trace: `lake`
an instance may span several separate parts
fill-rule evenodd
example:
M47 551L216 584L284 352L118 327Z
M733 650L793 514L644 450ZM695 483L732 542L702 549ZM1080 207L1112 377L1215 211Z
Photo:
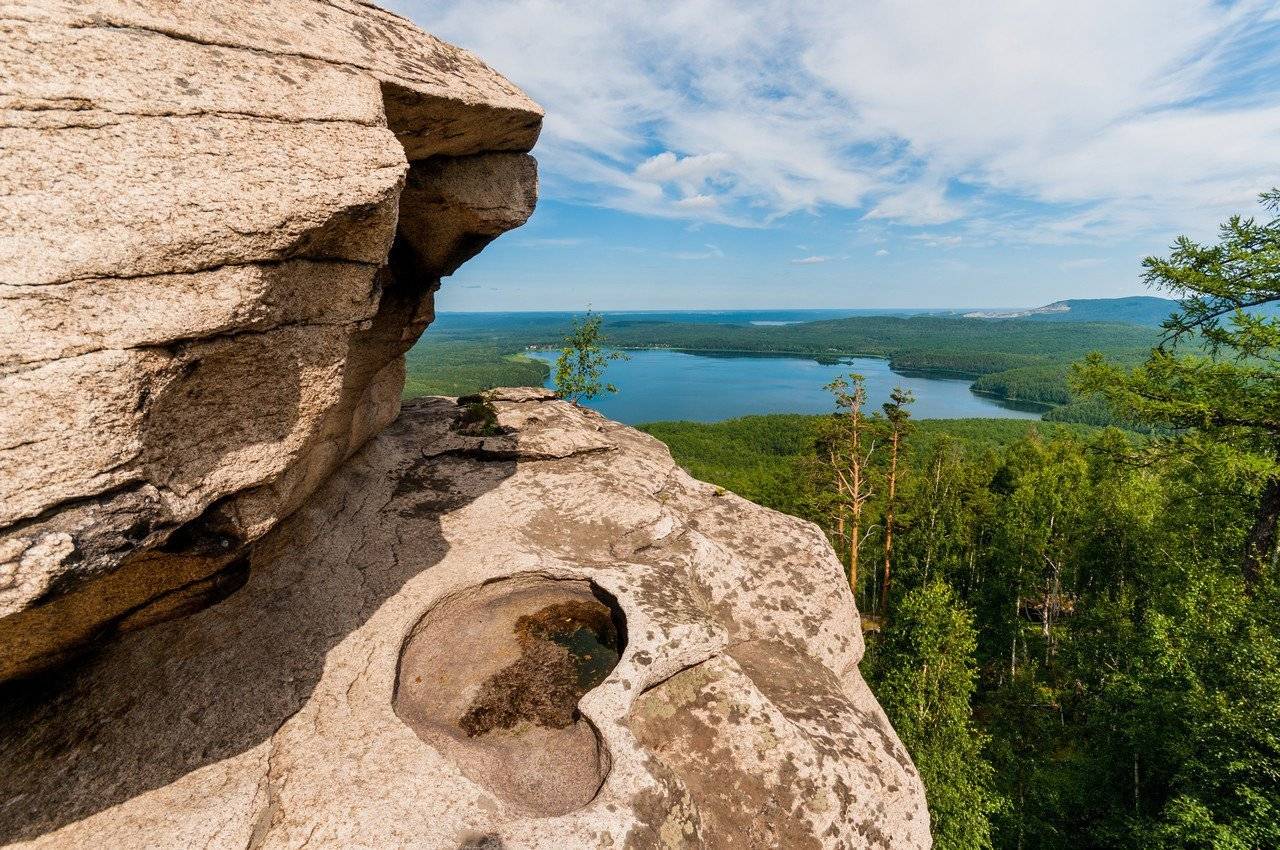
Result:
M856 371L865 377L870 408L877 411L895 385L911 390L917 399L912 409L914 418L1000 418L1039 419L1041 414L972 393L969 380L893 372L886 360L871 358L844 358L834 365L791 356L704 355L664 350L629 351L630 360L610 363L606 379L618 387L619 393L600 397L585 404L612 419L631 424L668 420L712 422L753 414L782 413L824 413L833 410L832 396L822 388L836 376ZM529 356L548 362L553 369L558 352L528 352Z

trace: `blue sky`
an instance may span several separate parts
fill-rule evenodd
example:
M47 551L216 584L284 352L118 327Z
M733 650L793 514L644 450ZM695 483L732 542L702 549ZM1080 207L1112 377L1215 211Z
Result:
M1217 222L1234 212L1253 213L1257 193L1280 182L1280 1L1089 0L1067 3L796 0L645 2L521 0L397 0L386 4L445 39L472 50L527 91L548 110L537 149L542 185L538 210L527 226L504 236L446 282L438 301L444 310L704 308L1030 306L1065 298L1140 294L1139 257L1163 250L1178 232L1211 239Z

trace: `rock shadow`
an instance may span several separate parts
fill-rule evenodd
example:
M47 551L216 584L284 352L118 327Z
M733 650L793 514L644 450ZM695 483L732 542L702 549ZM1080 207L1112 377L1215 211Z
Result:
M451 455L429 464L415 463L404 441L439 437L459 415L453 401L433 399L421 402L351 459L296 513L254 547L247 583L223 602L193 615L129 634L90 657L50 674L0 685L0 844L32 839L169 784L198 769L244 752L270 739L307 702L321 678L328 653L365 622L410 579L441 562L449 547L441 532L440 515L470 503L514 474L515 460Z

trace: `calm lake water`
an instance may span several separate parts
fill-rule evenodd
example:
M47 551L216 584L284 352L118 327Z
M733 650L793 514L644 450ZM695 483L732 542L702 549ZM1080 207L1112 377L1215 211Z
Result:
M917 399L912 411L915 418L1002 418L1039 419L1040 413L1018 408L970 392L971 380L934 377L894 372L885 360L870 358L846 358L835 364L824 364L810 359L782 356L706 355L660 350L630 351L630 360L611 363L606 378L618 387L619 393L598 398L586 404L608 417L629 424L668 420L716 421L754 414L779 413L824 413L833 410L832 398L822 387L838 375L856 372L865 376L869 402L877 411L895 385L913 391ZM554 371L556 352L529 352L530 356L550 363Z

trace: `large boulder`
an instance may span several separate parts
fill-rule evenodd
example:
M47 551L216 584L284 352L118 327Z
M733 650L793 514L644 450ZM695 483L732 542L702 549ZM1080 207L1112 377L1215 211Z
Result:
M856 669L863 647L856 610L831 547L814 525L765 509L686 475L657 440L538 391L497 391L488 402L422 399L348 461L296 513L255 545L243 588L207 611L131 634L91 661L15 691L3 702L9 741L0 751L0 840L38 847L502 847L927 848L929 817L916 771Z
M296 508L340 463L397 415L403 383L402 355L432 318L432 295L440 280L501 232L524 223L536 199L536 166L528 155L541 124L541 109L478 59L371 5L353 0L226 0L182 4L159 0L0 0L0 436L0 680L36 672L122 632L201 607L235 590L248 546Z

